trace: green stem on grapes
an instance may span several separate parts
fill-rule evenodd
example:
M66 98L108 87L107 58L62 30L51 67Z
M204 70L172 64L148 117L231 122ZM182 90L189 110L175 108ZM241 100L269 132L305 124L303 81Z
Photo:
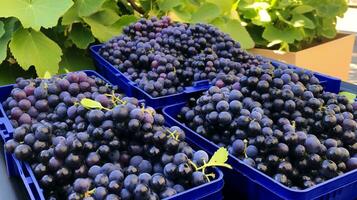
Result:
M188 163L194 167L195 169L196 172L198 168L196 164L189 159L188 158Z
M169 136L178 141L179 141L179 133L178 135L177 130L175 130L172 132L168 129L165 130L171 135Z
M215 178L215 174L213 173L209 173L211 174L204 174L206 178L208 181L208 182L212 181L209 179L210 177L214 179Z
M247 145L248 142L245 138L243 142L244 142L244 154L245 158L249 158L248 157L246 153Z
M202 170L202 172L208 167L216 167L216 166L229 168L231 169L233 168L229 165L224 163L221 164L219 163L206 163L208 164L204 164L203 166L197 168L197 170Z
M90 197L93 193L94 195L95 189L95 188L91 190L90 190L86 192L85 191L84 197Z

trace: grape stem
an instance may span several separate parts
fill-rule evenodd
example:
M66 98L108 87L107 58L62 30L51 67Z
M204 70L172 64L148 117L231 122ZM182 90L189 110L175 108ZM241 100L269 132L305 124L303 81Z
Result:
M210 177L214 179L215 178L215 174L213 173L209 173L211 174L204 174L206 178L208 181L208 182L212 181L209 179Z
M204 164L203 166L197 168L197 170L201 170L203 171L206 169L204 168L210 167L214 167L218 166L223 167L231 168L230 166L224 163L223 164L215 163L206 163L208 164Z
M84 197L90 197L93 193L94 195L95 189L95 188L91 190L90 190L86 192L85 191Z
M245 158L249 158L248 157L246 153L247 145L248 142L245 138L243 142L244 142L244 154Z
M171 135L169 136L178 141L179 141L179 133L178 135L177 130L175 130L172 132L168 129L165 130Z
M141 14L145 14L145 11L142 9L144 8L142 8L137 5L136 4L134 1L135 0L127 0L130 4L134 10Z

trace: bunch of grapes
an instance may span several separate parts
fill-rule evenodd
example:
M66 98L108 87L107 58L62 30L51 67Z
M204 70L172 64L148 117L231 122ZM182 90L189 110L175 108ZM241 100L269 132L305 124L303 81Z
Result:
M228 146L230 153L249 165L272 177L277 181L292 188L299 189L307 188L357 168L357 103L351 104L346 97L324 91L318 80L312 73L299 69L291 69L282 65L277 67L270 66L260 67L250 67L240 79L230 86L222 87L213 86L196 100L192 98L187 106L183 107L178 117L184 123L199 134L209 139L220 146Z
M14 154L16 158L29 163L47 199L93 199L97 200L134 199L160 199L172 196L191 188L208 182L212 177L204 171L196 171L196 168L208 162L208 155L203 151L194 151L185 141L185 133L177 127L164 127L164 117L149 107L140 106L138 101L133 98L124 97L116 91L115 87L110 86L100 79L87 76L85 73L80 72L45 80L32 80L18 79L10 96L3 104L5 109L15 128L12 139L8 140L5 145L6 151Z
M191 86L194 81L203 80L210 80L220 85L231 84L248 68L254 66L267 65L267 61L265 61L261 58L250 55L240 48L240 44L236 42L227 35L221 32L216 28L210 25L204 24L189 24L173 22L167 17L160 19L154 17L148 20L142 19L128 26L123 29L123 34L108 41L100 50L101 55L145 91L154 97L174 94L183 91L186 86ZM222 76L222 74L229 74L229 76Z

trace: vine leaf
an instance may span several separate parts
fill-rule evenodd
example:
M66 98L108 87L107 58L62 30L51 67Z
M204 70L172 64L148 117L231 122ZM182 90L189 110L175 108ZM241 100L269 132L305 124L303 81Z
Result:
M0 22L0 38L5 34L5 30L4 26L5 26L3 22L1 20Z
M348 100L352 103L354 102L357 97L357 95L349 92L343 91L344 92L340 92L339 95L346 96Z
M60 67L58 72L59 74L63 74L68 73L72 71L89 70L95 70L94 64L91 58L87 56L86 55L86 51L73 47L71 48L67 48L63 50L63 54L62 59L60 63Z
M41 32L30 29L18 29L14 34L10 43L10 48L12 53L21 67L26 70L28 70L30 66L34 66L36 70L38 76L42 78L49 78L58 72L59 65L58 65L61 59L62 52L60 47L53 41Z
M218 18L211 23L216 26L224 32L228 34L235 40L239 42L244 49L249 49L254 47L254 45L255 45L253 40L246 29L244 28L239 20L232 19L228 19L227 22L220 18Z
M84 108L91 109L106 109L106 108L102 106L100 102L95 101L91 99L85 98L83 98L80 102L80 103Z
M14 17L18 18L21 22L24 28L32 28L37 31L39 31L41 27L48 28L55 26L57 24L58 20L74 3L70 0L34 0L30 1L26 0L2 0L0 8L0 17Z
M222 12L227 13L229 13L231 11L232 7L235 2L234 0L218 0L220 1L214 0L207 0L207 2L212 3L216 5L220 8Z
M205 3L200 7L199 7L197 11L192 14L192 16L191 21L195 23L200 22L204 22L206 23L211 21L217 17L219 17L221 13L221 12L220 8L216 5L212 3Z
M16 22L18 22L16 18L8 18L3 21L4 23L4 33L0 38L0 62L1 64L6 57L7 55L8 44L13 34L14 30L16 30L17 26L16 27Z
M207 164L207 165L212 166L224 166L231 169L233 168L228 164L224 163L228 160L228 152L226 148L222 147L220 147L213 155Z
M88 17L89 18L83 18L86 23L91 27L92 34L101 42L104 42L108 40L114 36L119 34L120 33L120 29L114 27L108 26L106 26L101 23L97 19Z
M110 9L105 8L100 11L94 14L89 17L95 19L103 25L108 26L113 24L118 20L120 19L120 16L114 11Z
M94 42L95 40L93 36L88 28L83 26L81 23L75 23L77 24L73 24L69 37L78 48L82 49L86 49L90 43Z
M102 22L101 18L97 17L99 16L93 17L95 16L87 17L83 18L86 23L91 26L91 30L94 36L102 42L106 41L115 36L120 34L122 30L123 27L137 20L136 16L130 15L126 15L128 16L123 16L119 18L116 22L109 26L104 25Z
M158 0L158 2L157 2L160 9L161 10L165 12L170 10L175 7L181 5L183 2L180 0Z
M61 23L63 25L70 25L70 24L83 21L78 15L78 4L74 4L68 11L67 9L67 12L63 15Z
M77 5L78 3L78 12L79 16L83 17L84 16L88 16L96 12L100 9L102 5L105 1L103 0L77 0L76 3Z
M132 23L137 21L139 19L134 15L124 15L122 16L111 26L119 28L120 30L121 32L123 28L124 27L130 25Z

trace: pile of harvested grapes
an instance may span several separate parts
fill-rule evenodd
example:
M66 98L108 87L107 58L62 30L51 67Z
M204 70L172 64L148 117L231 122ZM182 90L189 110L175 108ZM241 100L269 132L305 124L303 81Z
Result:
M324 91L317 78L310 72L300 69L293 69L282 65L277 67L267 66L250 67L243 76L239 77L239 81L229 86L223 87L213 86L196 100L192 99L186 106L182 108L178 118L197 133L209 139L220 146L228 146L230 153L240 159L245 163L272 177L277 181L292 188L299 189L308 188L357 168L357 103L351 104L346 97Z
M133 81L141 88L153 97L162 96L178 93L183 91L185 86L192 86L194 81L203 80L210 80L214 83L218 82L219 85L231 84L237 81L237 76L253 66L265 65L268 63L261 58L250 55L240 48L240 44L236 42L229 36L223 33L213 26L205 24L188 24L172 22L167 16L161 19L153 18L149 20L143 19L123 29L124 34L112 39L103 46L100 51L101 55Z
M205 174L206 170L204 164L208 162L208 155L203 151L194 151L185 141L185 133L177 127L164 127L164 117L149 107L140 106L138 101L133 98L124 97L116 91L117 88L110 86L100 79L88 76L81 72L45 80L36 79L32 80L18 79L10 96L3 105L15 128L12 139L6 142L6 151L14 154L17 159L30 163L32 169L42 188L47 199L94 199L98 200L133 199L159 199L169 197L193 187L203 184L214 178L214 174Z
M222 147L227 147L229 152L246 164L272 177L278 182L295 189L305 189L357 168L357 103L350 103L346 97L325 91L317 78L311 72L283 65L273 66L266 59L248 54L230 37L212 26L204 24L189 24L173 22L167 17L142 19L123 29L123 34L105 43L100 50L101 55L151 96L156 97L179 93L196 81L208 80L214 85L196 99L192 98L181 110L177 118L196 132ZM141 200L166 198L203 184L215 178L209 166L231 167L226 163L228 151L221 147L211 158L202 150L194 151L185 141L185 133L178 127L166 127L163 116L150 107L146 107L136 99L127 97L119 92L117 87L109 85L99 78L88 76L82 71L45 80L37 79L18 79L8 99L2 104L14 127L13 139L8 140L5 145L6 151L14 154L16 158L29 163L47 199L126 200L132 199Z

